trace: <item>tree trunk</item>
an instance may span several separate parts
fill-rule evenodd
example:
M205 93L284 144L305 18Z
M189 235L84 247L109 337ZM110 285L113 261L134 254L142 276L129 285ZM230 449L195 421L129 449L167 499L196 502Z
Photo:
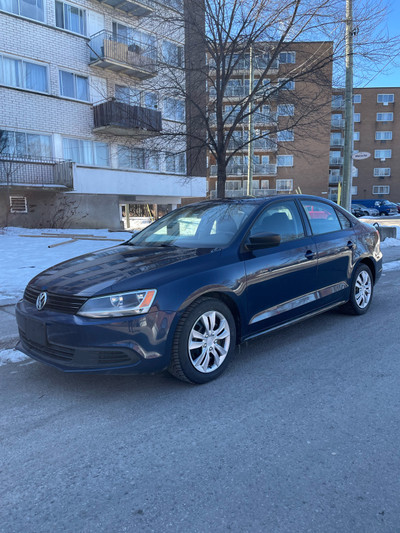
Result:
M217 198L225 198L225 194L226 172L226 164L225 160L219 160L221 161L217 161Z

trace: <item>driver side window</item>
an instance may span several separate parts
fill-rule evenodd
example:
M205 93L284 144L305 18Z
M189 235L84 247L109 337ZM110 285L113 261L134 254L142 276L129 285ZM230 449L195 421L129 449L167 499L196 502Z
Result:
M279 234L281 238L281 243L290 241L301 238L305 236L302 221L296 205L294 201L284 201L280 202L275 202L264 210L255 222L250 231L249 237L264 233Z

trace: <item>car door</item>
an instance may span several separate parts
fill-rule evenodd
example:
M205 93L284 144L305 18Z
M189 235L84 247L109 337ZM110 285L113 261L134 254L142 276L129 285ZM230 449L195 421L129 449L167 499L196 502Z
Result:
M340 211L336 209L331 205L322 201L311 199L302 199L300 202L303 207L312 231L318 254L318 296L319 306L323 307L340 301L347 300L355 258L357 239L350 220Z
M295 201L291 200L277 200L266 207L253 224L242 243L242 257L245 262L247 315L245 336L250 336L312 311L315 306L315 299L313 295L316 289L317 267L317 259L316 246L311 236L307 235L307 231ZM266 233L279 234L281 239L280 244L269 248L251 250L245 249L252 237Z

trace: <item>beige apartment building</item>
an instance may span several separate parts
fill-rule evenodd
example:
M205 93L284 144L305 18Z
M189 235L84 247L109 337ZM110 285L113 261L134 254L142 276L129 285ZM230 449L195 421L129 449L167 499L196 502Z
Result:
M327 64L318 74L312 74L288 83L284 88L273 94L253 116L255 136L269 136L253 141L254 155L252 196L266 196L299 192L327 197L329 192L328 184L331 113L332 75L331 65ZM327 56L331 48L331 43L304 42L292 44L281 53L268 72L269 79L265 82L271 86L281 83L296 66L302 64L306 58L320 54ZM227 197L243 196L247 194L248 145L233 156L228 164L225 192ZM224 100L224 113L228 116L235 113L235 106L249 93L249 65L245 57L229 81ZM248 140L249 125L247 119L235 129L233 138L228 148L228 154ZM208 185L210 198L216 198L217 165L213 157L209 153L208 164ZM255 79L261 75L255 57ZM212 86L209 90L210 100L215 96ZM226 129L230 126L227 120Z
M400 151L395 149L399 142L400 110L396 112L396 102L400 102L400 87L384 88L354 88L354 151L366 152L371 155L367 159L353 161L352 199L386 199L396 202L400 202ZM343 162L344 100L343 91L334 89L332 100L331 141L329 175L329 194L333 201L337 199L338 185L342 180Z

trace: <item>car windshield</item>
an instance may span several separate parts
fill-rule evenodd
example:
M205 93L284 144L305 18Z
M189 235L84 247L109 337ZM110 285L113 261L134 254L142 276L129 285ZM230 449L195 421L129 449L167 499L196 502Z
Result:
M127 244L138 246L175 246L185 248L212 248L228 246L255 208L255 205L239 203L220 204L210 203L189 206L173 211L152 224L131 239Z

